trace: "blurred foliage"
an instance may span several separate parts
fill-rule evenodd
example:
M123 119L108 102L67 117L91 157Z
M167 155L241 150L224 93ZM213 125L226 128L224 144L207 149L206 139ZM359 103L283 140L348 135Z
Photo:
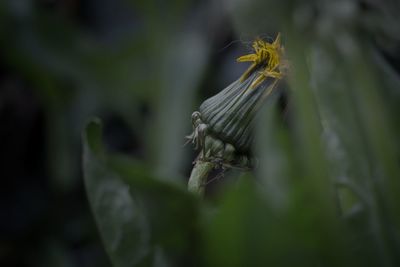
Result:
M143 164L133 162L120 157L109 158L104 153L101 142L101 129L98 122L93 122L88 125L84 138L85 142L84 157L85 179L89 197L94 212L106 247L114 264L118 266L134 266L165 265L164 261L173 266L193 266L194 256L197 250L196 243L191 239L196 237L198 208L194 198L183 188L177 188L165 182L156 180L151 173Z
M99 244L98 231L111 263L118 266L400 266L400 146L399 142L400 86L400 33L399 2L374 0L304 1L227 0L223 1L94 1L10 0L0 2L1 92L0 107L4 163L2 205L0 260L2 266L105 266L110 265ZM260 115L255 149L260 165L254 172L241 174L234 172L210 184L208 199L202 200L186 193L185 185L194 155L190 147L183 148L183 137L190 132L190 115L204 98L214 94L238 77L245 67L234 62L246 44L228 42L251 40L256 36L275 36L276 32L281 32L291 66L288 84L283 85L282 92L271 97ZM96 230L85 196L82 179L86 186L87 195L97 226ZM103 129L98 121L86 122L93 116L101 117L104 125ZM80 162L82 130L83 134L83 168Z

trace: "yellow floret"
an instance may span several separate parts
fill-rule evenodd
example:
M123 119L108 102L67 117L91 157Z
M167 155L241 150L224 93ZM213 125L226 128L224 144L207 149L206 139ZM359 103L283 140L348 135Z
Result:
M256 39L253 44L254 53L242 56L237 59L238 62L253 62L252 64L245 72L241 77L240 80L242 82L247 79L252 72L256 69L261 67L261 71L259 71L259 76L252 82L251 88L255 88L269 77L280 79L282 75L281 71L283 63L281 58L283 53L283 48L281 45L281 36L279 32L274 42L270 43L264 41L260 39Z

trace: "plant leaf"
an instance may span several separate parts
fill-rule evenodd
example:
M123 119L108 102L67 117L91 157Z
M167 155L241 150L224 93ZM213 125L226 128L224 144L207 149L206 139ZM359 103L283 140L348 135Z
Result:
M194 242L190 242L196 235L197 208L195 198L182 189L152 177L147 168L142 164L126 158L106 155L101 142L101 125L98 120L93 120L87 126L83 136L84 150L83 158L84 166L84 176L87 193L103 242L114 266L147 266L151 265L172 266L192 266Z

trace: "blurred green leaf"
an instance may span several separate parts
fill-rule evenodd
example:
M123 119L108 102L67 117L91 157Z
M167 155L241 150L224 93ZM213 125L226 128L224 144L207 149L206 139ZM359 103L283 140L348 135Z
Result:
M115 266L184 266L193 266L193 259L196 253L197 242L191 242L196 239L198 209L195 199L184 190L172 185L153 178L145 166L122 157L110 157L105 154L101 139L101 124L97 121L92 121L88 125L83 136L84 144L84 172L86 188L91 206L106 249L112 261Z
M254 188L252 183L248 181L244 182L242 180L239 187L230 191L224 198L220 208L205 230L206 244L206 266L266 266L269 254L268 249L269 230L268 227L268 214L266 208L255 193Z

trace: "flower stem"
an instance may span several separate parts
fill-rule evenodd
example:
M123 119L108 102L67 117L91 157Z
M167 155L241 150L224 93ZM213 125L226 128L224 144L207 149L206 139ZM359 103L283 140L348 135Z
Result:
M210 162L200 161L202 160L197 160L192 170L188 183L188 191L192 192L200 196L204 196L205 186L209 172L214 168L214 164Z

